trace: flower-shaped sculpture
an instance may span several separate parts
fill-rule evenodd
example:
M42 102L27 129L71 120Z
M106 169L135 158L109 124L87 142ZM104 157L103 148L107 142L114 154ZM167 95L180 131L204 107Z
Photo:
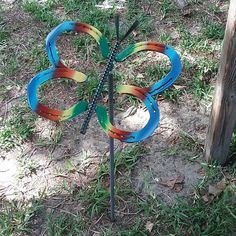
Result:
M182 65L179 57L175 50L170 46L155 42L142 42L131 45L122 51L117 53L121 43L137 25L137 21L133 24L128 32L120 39L118 22L116 20L117 40L113 48L110 52L106 38L94 27L84 23L70 21L62 23L59 25L49 33L46 39L46 48L49 60L53 67L38 74L29 82L28 89L28 101L32 110L41 116L54 121L59 121L71 119L82 113L87 111L87 115L83 124L82 127L81 133L85 133L94 110L95 110L100 124L103 129L110 137L126 142L137 142L145 139L151 135L158 126L160 114L158 106L153 97L167 89L176 81L181 72ZM147 123L140 131L132 132L121 130L112 125L107 114L106 108L96 104L99 98L103 87L113 68L114 61L121 62L128 58L131 55L141 51L155 51L163 54L167 56L171 63L171 69L167 75L159 81L149 87L141 88L136 86L124 85L118 85L115 90L119 93L123 93L131 95L141 100L145 105L150 115L149 121ZM84 82L87 78L85 74L71 69L65 66L59 57L56 48L56 38L65 31L77 31L89 34L96 40L100 48L102 56L108 59L107 65L105 69L95 94L90 104L86 101L80 101L68 109L63 111L47 107L38 101L37 90L42 83L55 78L64 78L71 79L80 83Z

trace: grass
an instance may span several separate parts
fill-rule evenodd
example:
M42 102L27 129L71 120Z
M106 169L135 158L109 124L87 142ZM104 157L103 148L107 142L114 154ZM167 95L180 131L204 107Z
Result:
M117 193L118 200L122 196L123 200L131 201L129 207L139 211L129 229L120 229L117 231L113 231L113 235L149 235L144 223L148 220L154 223L153 230L153 234L168 235L170 234L179 235L227 235L234 230L236 210L234 204L231 200L235 197L235 190L232 189L233 185L226 188L222 194L209 203L204 202L201 195L197 194L195 196L191 201L182 199L178 201L175 205L168 207L164 205L155 197L151 195L144 199L138 197L132 190L130 185L125 184L121 181L124 179L119 176L117 179L117 186L125 187L126 191L121 194ZM87 211L89 217L93 217L97 214L100 215L108 210L108 205L106 204L109 198L109 196L107 188L102 188L99 179L104 179L108 172L108 167L101 166L96 183L95 185L91 184L89 192L84 192L85 196L81 199L86 200L88 205ZM220 167L206 166L207 179L214 180L218 176L221 171ZM129 171L133 169L133 165L137 160L132 159L129 166ZM104 230L104 235L112 235L109 228ZM142 222L139 221L140 217L142 217ZM125 169L120 173L124 174ZM117 203L118 207L121 203Z
M115 231L108 228L103 229L103 235L148 235L148 231L145 227L145 222L149 221L154 223L152 233L156 234L165 235L173 234L176 235L227 235L234 230L236 210L234 204L231 200L235 197L235 185L228 185L222 194L214 199L214 201L209 203L204 202L198 190L195 196L192 200L188 199L182 199L172 206L168 207L163 204L150 192L150 195L145 198L139 197L132 189L130 181L130 174L139 159L146 151L140 146L136 146L121 153L117 153L116 160L117 186L116 190L117 194L117 205L120 209L123 206L120 200L129 202L128 208L139 212L134 218L128 229L120 228ZM81 200L86 202L86 214L89 220L100 215L105 212L109 211L108 207L109 194L107 185L109 169L107 163L100 166L96 180L91 183L88 187L77 196ZM205 189L209 180L215 183L222 178L222 167L215 165L205 165L206 176L205 180ZM142 222L139 220L142 216Z
M92 38L90 36L86 35L85 36L81 35L81 37L75 38L73 42L76 48L78 53L82 53L86 57L86 61L92 60L96 65L99 65L106 62L107 61L103 58L101 53L99 49L98 51L98 45L96 41Z
M38 72L42 71L51 67L48 59L44 48L41 46L37 46L39 47L35 47L30 54L31 59L33 62L33 68Z
M214 51L214 49L209 42L210 41L201 34L199 35L194 35L194 38L193 35L186 27L180 26L177 28L177 30L180 35L180 40L179 45L183 51L184 50L185 50L190 53L196 53L201 52L210 53Z
M217 196L213 201L208 203L204 202L202 197L209 181L218 182L222 177L221 173L225 171L222 167L215 165L205 165L206 176L204 185L200 186L202 191L197 190L192 198L181 199L173 205L169 207L160 202L153 193L144 197L139 195L132 189L131 178L132 171L137 163L147 151L140 145L136 145L120 152L116 153L116 206L118 210L123 208L130 213L133 219L128 225L113 225L113 227L105 226L101 226L100 230L104 236L113 235L149 235L146 226L147 221L153 223L152 233L155 235L167 235L171 234L178 235L211 235L213 236L228 235L235 230L236 210L234 201L235 197L235 185L229 183L221 195ZM74 204L81 202L86 210L76 214L61 210L51 210L44 215L44 225L47 235L89 235L88 230L90 223L95 221L101 217L106 217L109 211L109 198L108 183L109 167L108 163L104 163L99 168L96 179L89 184L85 189L80 189L78 193L70 191L74 200ZM30 224L30 220L34 216L43 217L38 213L42 206L39 202L31 205L32 206L21 211L13 205L9 208L5 207L1 214L1 230L7 235L13 235L18 232L31 232ZM235 173L231 172L232 176Z
M146 39L152 35L153 35L153 31L155 30L153 26L153 19L146 14L145 13L140 6L140 5L135 3L135 1L128 1L127 4L127 13L122 20L124 25L128 28L130 27L132 23L130 22L134 22L136 20L140 21L139 22L138 31L141 32L143 41L148 40ZM123 27L123 34L127 29L125 30Z
M176 5L172 2L174 1L168 0L164 0L160 2L160 10L163 15L164 18L167 14L172 13L176 10Z
M224 172L222 167L218 164L216 163L218 162L213 162L210 164L202 163L202 167L203 169L206 173L205 181L204 185L204 187L207 182L207 181L211 183L215 183L219 182L223 177L224 179Z
M56 2L57 1L46 1L46 3L45 4L41 4L36 1L31 1L25 0L27 1L23 1L22 5L23 5L24 10L32 14L36 20L37 20L44 23L49 27L51 27L55 26L60 23L60 22L61 21L54 17L53 7Z
M26 176L32 176L34 174L36 175L37 174L37 170L40 166L41 165L37 162L32 160L26 159L28 160L24 159L22 160L23 159L19 160L20 164L19 172L18 177L19 178L21 179L25 177Z
M225 31L223 26L218 23L210 21L211 22L207 21L209 22L205 23L203 31L203 35L209 39L216 40L223 40L224 36L224 31Z
M23 233L30 233L31 231L30 226L32 218L33 218L42 207L40 200L35 200L30 203L30 204L13 201L11 202L1 202L0 221L0 235L7 235L11 236L15 235L19 235Z
M109 166L106 162L106 164L102 164L98 170L97 179L91 183L90 187L86 190L81 192L80 196L78 197L86 202L87 214L91 217L99 214L103 211L108 210L108 206L107 202L109 201L109 189L107 188L109 172ZM140 145L136 145L128 149L124 152L120 152L116 153L115 160L115 170L117 178L121 181L116 185L116 193L118 197L128 196L132 195L132 191L130 188L129 176L130 178L131 171L139 159L144 155L145 151ZM119 172L120 173L124 173L124 176L120 176Z
M209 12L212 12L214 14L220 14L224 13L222 9L220 7L220 3L221 1L216 1L208 4L208 8ZM225 2L223 1L227 2L224 0L221 2Z
M195 101L199 101L199 99L201 99L210 95L212 94L213 88L211 84L214 80L216 76L218 68L218 62L214 60L211 60L203 58L200 58L193 61L189 61L188 59L184 59L183 62L184 65L183 74L184 79L182 80L181 81L183 85L186 85L195 100ZM185 78L189 78L186 81Z
M3 46L7 40L8 36L7 30L1 25L1 20L0 22L0 46Z
M232 153L235 153L236 151L236 134L234 133L233 133L230 147Z
M97 7L98 1L83 2L79 2L76 0L72 0L68 1L64 1L63 6L66 14L76 14L79 10L79 21L86 22L95 26L109 39L114 38L114 29L112 29L110 21L114 18L115 9L103 10ZM223 28L216 23L205 24L201 33L193 37L189 30L177 22L177 30L180 35L180 39L179 46L184 50L191 53L201 52L208 53L212 53L215 49L209 42L210 39L214 39L218 40L222 38ZM149 37L153 31L153 22L142 9L131 1L126 5L130 14L125 14L123 25L130 25L131 18L139 18L140 20L139 32L141 32L143 37ZM50 16L54 8L58 5L58 1L49 1L42 5L35 2L26 1L24 4L24 8L35 16L37 20L50 23ZM200 70L196 70L193 81L191 84L191 89L193 96L197 100L209 95L212 91L212 88L207 81L202 81L200 77L205 75L206 73ZM74 40L74 44L77 48L78 52L82 50L86 55L91 55L91 59L96 63L100 64L104 62L103 58L101 57L100 52L94 51L94 45L89 37L81 37ZM33 52L33 56L36 60L35 70L39 71L48 67L49 63L44 54L39 53L36 48ZM151 83L156 79L156 75L162 77L167 71L164 66L155 66L151 69L146 67L146 73L150 78ZM163 98L176 103L183 92L182 90L171 89L163 92ZM158 11L163 15L169 15L169 13L175 9L175 5L169 0L161 1ZM89 94L84 94L84 86L78 89L78 93L81 94L80 98L89 96L94 91L94 87L97 83L97 79L89 81L88 86L90 87ZM165 43L171 42L170 34L164 32L160 34L159 40ZM145 80L140 80L136 82L141 86L147 86ZM127 81L128 77L133 76L125 73L123 80ZM86 14L89 10L90 14ZM203 62L208 60L203 59ZM198 65L199 61L195 63ZM45 16L49 17L48 20ZM147 4L151 4L149 1ZM207 22L205 19L203 22Z
M84 229L85 223L83 219L82 219L80 215L73 215L65 213L60 213L56 215L51 212L46 216L47 234L48 236L52 236L71 235L80 235L84 232L82 230Z
M151 222L155 222L154 231L155 232L161 235L167 235L171 234L178 235L232 235L229 233L235 230L235 224L236 220L235 215L236 212L235 207L235 185L229 184L220 196L216 197L213 201L208 203L204 202L202 197L203 191L200 195L198 189L196 189L195 196L191 200L187 198L185 199L179 199L175 204L170 207L164 205L156 198L150 197L147 199L139 201L139 208L142 208L145 215L151 218ZM209 181L215 183L222 179L222 167L215 165L205 165L206 176L205 180L205 188L207 188Z
M189 150L194 151L198 150L199 152L199 145L196 139L189 134L183 131L182 130L179 134L180 142L183 147Z
M191 161L193 161L201 156L202 148L203 148L202 145L200 145L197 139L189 134L183 131L180 131L178 135L178 143L172 146L168 147L165 148L161 150L161 154L163 155L163 158L168 157L178 157L176 158L182 157Z
M154 81L154 83L159 79L163 78L168 73L170 69L170 67L166 65L167 63L167 61L163 61L165 62L160 64L148 65L145 70L145 71L148 77L149 78L148 83L153 83ZM158 75L158 79L157 77Z
M174 156L180 153L181 151L182 153L182 148L178 146L174 147L172 147L161 150L161 154L166 157Z
M21 106L16 106L11 109L11 114L6 121L2 127L0 135L0 144L3 149L9 150L22 143L23 141L28 140L33 133L34 129L34 122L36 118L36 116L31 112L27 112L29 111L27 107L25 102L23 102Z
M195 98L197 100L211 95L213 90L213 89L209 84L204 81L199 80L195 80L192 84L193 88L192 90L193 98Z
M6 28L5 26L4 28L4 24L2 16L0 16L0 50L2 45L3 46L5 43L8 37L8 32ZM2 15L3 10L1 6L0 7L0 12Z
M214 236L227 235L232 230L235 225L235 218L229 214L229 211L235 215L236 211L234 206L228 203L230 196L230 192L226 191L217 199L209 204L204 203L202 199L196 199L191 205L184 201L178 203L170 208L167 208L163 206L160 206L160 210L157 216L156 221L157 224L162 224L157 228L162 229L162 235L173 233L176 235L210 235ZM159 204L157 201L157 207Z
M87 74L87 80L85 82L78 85L77 90L78 95L79 99L91 99L93 96L99 83L100 79L98 72L92 71L88 73ZM104 86L106 87L103 89L104 93L107 89L107 86Z
M178 103L180 97L183 93L183 91L178 89L172 88L168 88L170 89L166 90L162 93L162 97L167 100L174 103Z
M158 37L157 41L164 44L171 44L172 42L172 40L171 35L165 32L161 32L159 37Z
M118 236L144 236L148 235L147 232L147 230L142 230L141 227L142 225L140 220L138 220L129 228L131 229L121 229L118 231L113 231L115 230L111 227L106 228L108 229L103 229L101 235L104 236L113 236L115 232L115 235Z
M109 22L114 16L114 9L110 9L104 10L97 7L95 6L100 2L95 0L89 1L85 1L72 0L68 1L63 1L64 8L66 13L69 14L77 13L76 19L78 17L80 22L85 22L92 25L102 32L103 35L110 39L115 35L114 30L112 30L110 25Z
M7 40L10 36L9 37L9 33L4 23L3 18L1 15L3 12L3 10L1 6L0 7L0 61L4 61L4 55L1 51L6 47ZM3 64L2 62L0 65L0 86L1 84L0 88L1 90L0 90L2 93L2 88L1 81L3 79L3 75L4 75L2 71L1 72L1 67L3 68L2 70L4 69L4 65L1 66L1 64Z
M55 148L59 145L60 145L61 140L62 142L64 128L63 125L61 125L54 131L56 132L51 132L50 130L50 135L46 137L37 137L37 139L35 141L35 145L40 148L46 147Z
M19 66L18 68L18 60L15 58L11 58L10 60L6 62L6 65L4 69L3 70L3 75L7 77L10 77L16 74L18 70Z

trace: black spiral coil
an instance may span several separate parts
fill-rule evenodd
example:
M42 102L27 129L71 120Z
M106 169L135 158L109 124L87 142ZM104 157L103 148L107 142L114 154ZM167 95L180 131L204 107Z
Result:
M89 104L89 108L87 114L87 115L84 121L80 132L81 134L85 134L89 125L91 118L96 106L98 99L100 98L103 87L110 74L112 70L114 65L114 61L116 53L120 45L120 41L116 41L116 42L109 56L107 64L104 72L97 88L94 96L91 103Z

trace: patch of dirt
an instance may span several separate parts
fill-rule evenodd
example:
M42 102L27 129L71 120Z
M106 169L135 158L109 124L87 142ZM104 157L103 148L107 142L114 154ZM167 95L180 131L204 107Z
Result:
M20 199L28 200L35 196L39 197L42 192L49 194L53 192L57 187L60 192L63 180L67 180L71 182L75 181L78 186L83 186L94 178L99 163L103 161L107 154L108 150L108 137L103 133L95 117L92 118L90 127L85 136L79 134L80 128L77 121L72 121L72 124L64 131L62 140L58 146L52 144L46 139L41 138L41 144L38 140L34 145L23 145L20 147L4 154L4 158L1 162L0 174L1 180L0 184L1 188L1 192L7 200ZM52 122L43 121L50 124Z
M7 76L0 80L0 86L1 90L3 89L4 93L0 92L3 98L1 106L5 108L0 110L0 116L7 115L13 105L21 103L21 97L25 95L25 84L34 76L36 72L32 67L34 63L30 59L30 54L32 50L32 45L38 45L38 42L44 42L44 38L46 35L42 24L34 21L30 15L24 12L17 4L12 5L11 6L9 2L5 11L3 15L3 26L9 31L9 35L5 46L0 48L0 76L7 69ZM9 71L9 66L11 66L11 61L15 61L16 65L14 72ZM36 35L35 32L39 32Z
M196 141L196 145L200 146L204 144L206 129L208 122L208 118L197 110L182 104L178 107L171 103L163 101L159 103L161 118L159 126L154 135L143 142L144 146L149 150L147 155L142 158L136 167L133 173L133 183L137 190L143 194L154 194L160 198L165 203L169 205L175 201L177 197L190 196L193 192L196 185L201 181L202 177L198 172L201 167L200 162L202 158L197 158L197 161L188 160L197 155L192 151L188 150L188 146L184 146L171 155L165 155L164 151L168 148L176 149L176 146L181 146L180 133L184 132L192 136ZM147 111L137 109L135 113L121 120L120 123L129 130L137 130L141 128L139 123L144 124L149 119L149 115ZM183 187L180 191L175 191L172 189L159 184L158 179L165 177L174 177L179 175L184 176Z

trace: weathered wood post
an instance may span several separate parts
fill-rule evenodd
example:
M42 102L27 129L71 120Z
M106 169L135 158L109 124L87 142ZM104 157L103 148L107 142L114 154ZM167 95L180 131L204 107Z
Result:
M205 144L205 157L208 162L212 160L216 160L222 164L226 162L229 150L229 147L233 132L236 125L236 0L231 0L230 3L227 22L223 45L220 63L216 85L209 126Z

